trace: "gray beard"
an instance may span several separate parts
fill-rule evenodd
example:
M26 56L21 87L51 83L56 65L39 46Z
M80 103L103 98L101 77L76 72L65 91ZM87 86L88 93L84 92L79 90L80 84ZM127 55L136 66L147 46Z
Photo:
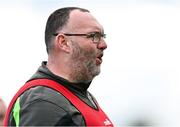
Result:
M71 57L71 61L72 59L71 63L70 61L71 73L70 75L71 81L76 82L88 82L92 80L93 80L94 77L100 73L100 66L97 66L96 63L95 59L96 57L96 53L92 53L92 51L86 51L86 50L81 48L78 43L72 41L73 53Z

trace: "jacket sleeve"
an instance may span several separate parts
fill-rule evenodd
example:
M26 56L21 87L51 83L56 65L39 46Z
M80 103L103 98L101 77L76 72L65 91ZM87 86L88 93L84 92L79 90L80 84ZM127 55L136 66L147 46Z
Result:
M19 126L77 126L77 124L73 122L71 115L60 107L50 102L42 100L37 100L26 106L21 108L20 113L20 119ZM13 124L15 124L13 116L13 113L11 113L9 124L11 126L16 126Z

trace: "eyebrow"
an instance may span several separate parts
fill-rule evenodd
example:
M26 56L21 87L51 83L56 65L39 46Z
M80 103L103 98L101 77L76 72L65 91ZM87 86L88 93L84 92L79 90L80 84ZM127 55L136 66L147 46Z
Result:
M104 29L101 25L101 27L96 26L92 26L92 32L94 28L95 29L94 32L98 32L101 31L99 32L104 33Z

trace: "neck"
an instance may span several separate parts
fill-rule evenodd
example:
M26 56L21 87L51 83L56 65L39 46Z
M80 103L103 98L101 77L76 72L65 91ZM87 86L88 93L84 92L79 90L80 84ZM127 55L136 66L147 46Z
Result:
M63 62L64 63L63 59L62 58L61 62L57 60L53 59L50 57L48 57L48 60L47 65L46 65L49 70L54 74L67 80L71 82L71 80L69 78L69 73L70 73L67 68L69 67L65 66L64 66Z

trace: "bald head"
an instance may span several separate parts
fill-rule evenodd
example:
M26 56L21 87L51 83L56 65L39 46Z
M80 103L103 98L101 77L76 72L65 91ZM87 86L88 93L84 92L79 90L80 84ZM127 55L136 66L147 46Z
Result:
M48 19L46 24L45 35L45 40L46 48L48 53L51 52L51 51L53 47L53 44L52 40L56 37L52 35L63 29L63 27L67 24L71 11L76 10L78 10L82 12L90 12L87 10L82 8L74 7L65 7L67 8L62 8L55 11L50 15Z
M103 28L102 27L99 23L94 16L90 15L92 14L88 12L84 12L80 10L75 9L77 10L70 11L72 12L69 15L69 19L64 29L66 31L64 32L79 33L86 33L94 31L102 31Z

